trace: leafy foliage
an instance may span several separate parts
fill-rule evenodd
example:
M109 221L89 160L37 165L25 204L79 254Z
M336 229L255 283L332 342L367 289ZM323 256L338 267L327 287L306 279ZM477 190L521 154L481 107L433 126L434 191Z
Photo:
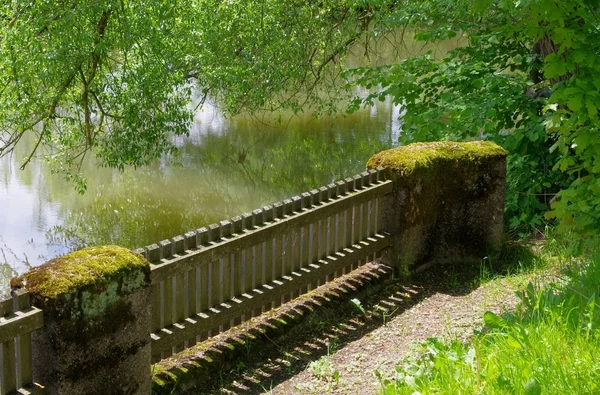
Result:
M549 203L554 202L548 217L558 217L564 227L572 227L583 233L589 233L600 226L600 201L597 128L598 122L598 65L596 61L600 48L596 2L581 0L567 3L553 0L538 0L514 2L504 0L472 2L459 0L451 2L432 0L408 2L381 23L391 26L407 24L420 27L414 38L428 41L447 39L462 31L468 33L469 41L467 45L452 51L439 62L429 55L414 57L397 64L374 68L370 67L358 68L347 74L350 85L358 85L372 89L371 95L354 99L350 111L391 95L396 103L405 105L403 142L442 140L463 140L484 138L496 141L509 151L508 166L509 174L506 210L510 228L514 230L540 228ZM531 52L534 44L540 42L550 44L551 50L542 57ZM541 82L531 80L541 66L545 79Z
M88 0L81 2L3 2L0 8L0 155L10 152L25 133L37 135L38 141L31 155L40 147L46 147L48 158L55 168L84 187L78 168L86 153L93 148L100 165L118 168L145 165L152 159L174 150L170 137L188 133L194 108L190 101L192 91L215 97L230 112L237 112L244 108L254 111L290 108L297 111L316 90L320 81L330 77L330 67L365 30L370 13L359 0L313 2L305 0L286 1L264 0L256 2L207 0L161 1L148 2L136 0ZM317 111L325 111L334 98L315 101ZM23 161L23 167L30 161L31 156Z
M151 3L135 0L88 0L80 2L3 2L0 8L0 155L10 152L25 134L34 134L38 140L32 155L42 146L55 169L74 181L81 191L86 188L78 167L88 151L93 149L100 165L118 168L144 165L160 155L174 151L170 136L187 134L195 105L201 105L209 94L229 113L292 110L298 112L310 105L315 114L335 111L351 91L342 89L337 78L343 67L340 59L359 42L368 54L373 42L389 31L416 29L415 38L432 43L465 33L469 43L437 61L432 55L414 56L398 64L359 68L346 74L350 87L358 85L371 89L371 94L353 101L350 110L388 96L405 106L403 141L490 139L510 150L507 207L509 227L517 232L543 226L543 212L553 203L549 218L559 218L562 227L589 234L600 226L600 141L597 137L600 79L598 1L513 0L345 0L227 1L211 0L155 1ZM531 54L536 45L541 48L540 54ZM189 103L193 95L201 97L196 103Z

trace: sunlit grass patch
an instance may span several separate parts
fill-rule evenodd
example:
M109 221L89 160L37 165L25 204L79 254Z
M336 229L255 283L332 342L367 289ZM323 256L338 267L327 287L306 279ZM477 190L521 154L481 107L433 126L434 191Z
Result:
M381 392L385 394L493 394L520 393L535 395L544 393L553 394L591 394L600 393L600 249L598 243L580 259L563 259L566 245L551 239L548 243L551 255L562 262L564 270L555 276L551 282L528 283L516 292L521 302L516 311L499 316L491 312L486 313L484 318L485 328L480 332L476 332L470 343L446 342L433 338L421 344L415 354L400 362L396 369L396 377L379 377L381 382ZM537 254L543 259L549 259L548 251Z

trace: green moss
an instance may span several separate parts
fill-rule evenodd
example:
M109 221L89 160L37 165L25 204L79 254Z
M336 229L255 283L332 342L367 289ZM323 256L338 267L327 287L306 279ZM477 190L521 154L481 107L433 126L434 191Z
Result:
M471 257L475 260L492 253L497 240L495 232L489 232L494 213L502 215L496 208L501 203L488 200L498 195L501 201L504 179L504 163L506 152L495 143L484 141L466 142L442 142L418 143L400 147L375 154L367 163L368 168L385 168L387 178L394 182L394 213L389 213L395 218L386 223L387 231L396 236L395 249L397 266L404 273L416 264Z
M416 170L430 167L434 162L439 160L456 162L468 160L471 161L478 161L484 158L499 156L505 156L506 152L500 147L492 142L482 141L473 141L460 143L454 142L441 142L417 143L399 147L389 150L383 151L371 157L367 163L367 168L372 168L383 167L387 169L389 176L406 175L412 174Z
M101 304L108 303L112 296L116 297L117 282L120 286L120 292L128 292L140 286L145 280L145 272L149 271L148 263L144 257L125 248L114 246L102 246L86 248L52 260L36 268L11 281L11 286L15 287L26 286L31 293L43 299L53 299L60 295L72 294L89 287L105 289L106 295ZM105 310L100 306L96 306L100 299L93 300L85 291L82 297L91 310Z

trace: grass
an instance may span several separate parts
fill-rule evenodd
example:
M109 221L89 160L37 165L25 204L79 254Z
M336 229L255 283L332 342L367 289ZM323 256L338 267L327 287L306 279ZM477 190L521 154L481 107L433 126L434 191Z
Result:
M528 395L551 394L600 394L600 244L598 240L578 259L568 257L569 244L552 237L532 258L533 267L560 268L550 281L529 281L516 292L520 302L516 311L499 316L489 311L484 316L484 329L475 333L470 342L463 343L456 341L446 342L433 337L421 344L416 353L401 361L396 368L396 377L383 377L378 372L382 394L524 394ZM520 278L524 272L522 262L509 268L508 274ZM481 276L484 283L489 276L485 267ZM521 261L520 257L507 257L506 262Z

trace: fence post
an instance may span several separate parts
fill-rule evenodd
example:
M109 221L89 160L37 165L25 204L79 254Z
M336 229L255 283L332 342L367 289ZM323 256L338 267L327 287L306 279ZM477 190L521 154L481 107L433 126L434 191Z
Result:
M150 270L148 262L140 255L121 247L109 246L87 248L53 260L33 269L12 281L13 287L26 287L30 292L33 305L42 309L44 314L44 327L32 334L32 345L34 358L33 369L34 379L45 386L47 394L149 394L151 390L150 351Z
M491 142L475 141L463 143L447 142L417 143L381 152L373 156L367 163L367 168L385 167L386 176L394 182L393 193L385 197L383 208L383 231L393 236L393 248L386 258L403 271L439 263L478 263L485 257L495 255L500 249L502 240L506 167L506 153L502 148Z

